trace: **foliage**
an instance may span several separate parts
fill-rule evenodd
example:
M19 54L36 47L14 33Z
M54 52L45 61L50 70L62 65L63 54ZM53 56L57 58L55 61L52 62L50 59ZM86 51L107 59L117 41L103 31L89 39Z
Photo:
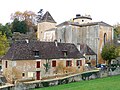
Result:
M19 21L17 18L13 20L15 21L12 22L12 33L15 32L25 33L24 34L28 31L27 24L24 22L26 21Z
M104 60L108 61L109 68L111 65L111 60L117 58L119 53L118 54L118 50L117 47L113 44L108 43L103 47L101 55Z
M12 25L13 29L12 27L12 32L16 31L16 30L20 32L21 33L22 33L26 34L26 31L28 35L29 33L33 33L37 30L36 27L37 22L36 19L37 15L32 11L23 11L25 12L16 11L16 12L11 14L11 18L13 21L13 27ZM20 30L23 29L22 31ZM17 22L17 26L16 24Z
M57 64L59 65L56 67L55 73L64 73L65 67L63 63L63 61L61 61Z
M114 37L115 39L119 38L120 32L120 25L119 24L115 26L114 31Z
M28 26L31 27L35 25L36 21L36 14L32 11L23 11L25 12L16 11L16 12L11 14L11 19L13 20L18 19L18 21L25 21Z
M10 23L6 23L5 25L0 24L0 31L2 34L3 36L5 34L7 38L11 38L12 36L11 28L11 24Z
M43 64L45 68L45 71L48 72L49 68L50 70L49 59L46 59L46 63L44 64Z
M40 22L42 18L43 14L43 9L39 9L41 10L38 12L37 18L37 22Z
M67 73L76 73L77 71L75 67L68 67L64 66L64 62L62 61L60 61L57 66L54 72L55 73L62 73L60 74Z
M7 49L9 46L6 36L7 35L2 35L1 31L0 33L0 56L4 55L6 53Z
M32 89L35 90L119 90L120 88L120 74L119 76L115 76L104 78L97 79L93 80L85 81L76 82L67 84L60 85L58 86L48 87L36 89Z

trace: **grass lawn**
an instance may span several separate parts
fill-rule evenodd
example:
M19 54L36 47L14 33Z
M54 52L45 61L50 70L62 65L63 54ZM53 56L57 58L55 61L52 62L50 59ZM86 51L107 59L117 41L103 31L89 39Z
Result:
M62 85L55 86L42 88L36 89L32 89L35 90L120 90L120 74L119 76L115 76L104 78L96 79L87 81L83 81L71 83Z

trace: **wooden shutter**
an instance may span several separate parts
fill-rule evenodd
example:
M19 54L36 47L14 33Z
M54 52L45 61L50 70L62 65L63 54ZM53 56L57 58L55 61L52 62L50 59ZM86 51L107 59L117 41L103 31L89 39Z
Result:
M56 67L56 61L52 61L52 67Z
M37 66L35 67L40 68L40 61L37 61Z

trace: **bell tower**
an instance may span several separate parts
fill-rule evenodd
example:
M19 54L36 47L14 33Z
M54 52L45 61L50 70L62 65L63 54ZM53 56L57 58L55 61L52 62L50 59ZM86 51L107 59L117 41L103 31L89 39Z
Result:
M55 28L56 22L55 21L49 12L47 11L43 16L41 20L38 24L38 30L37 28L38 32L37 30L37 36L38 40L43 41L45 40L43 40L44 36L44 32L49 29L54 28Z

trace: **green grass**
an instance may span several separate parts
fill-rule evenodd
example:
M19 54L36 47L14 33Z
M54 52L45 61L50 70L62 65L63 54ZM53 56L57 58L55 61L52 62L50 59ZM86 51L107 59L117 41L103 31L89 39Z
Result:
M35 90L120 90L120 74L119 76L115 76L104 78L96 79L87 81L83 81L71 83L62 85L55 86L42 88L36 89L32 89Z

